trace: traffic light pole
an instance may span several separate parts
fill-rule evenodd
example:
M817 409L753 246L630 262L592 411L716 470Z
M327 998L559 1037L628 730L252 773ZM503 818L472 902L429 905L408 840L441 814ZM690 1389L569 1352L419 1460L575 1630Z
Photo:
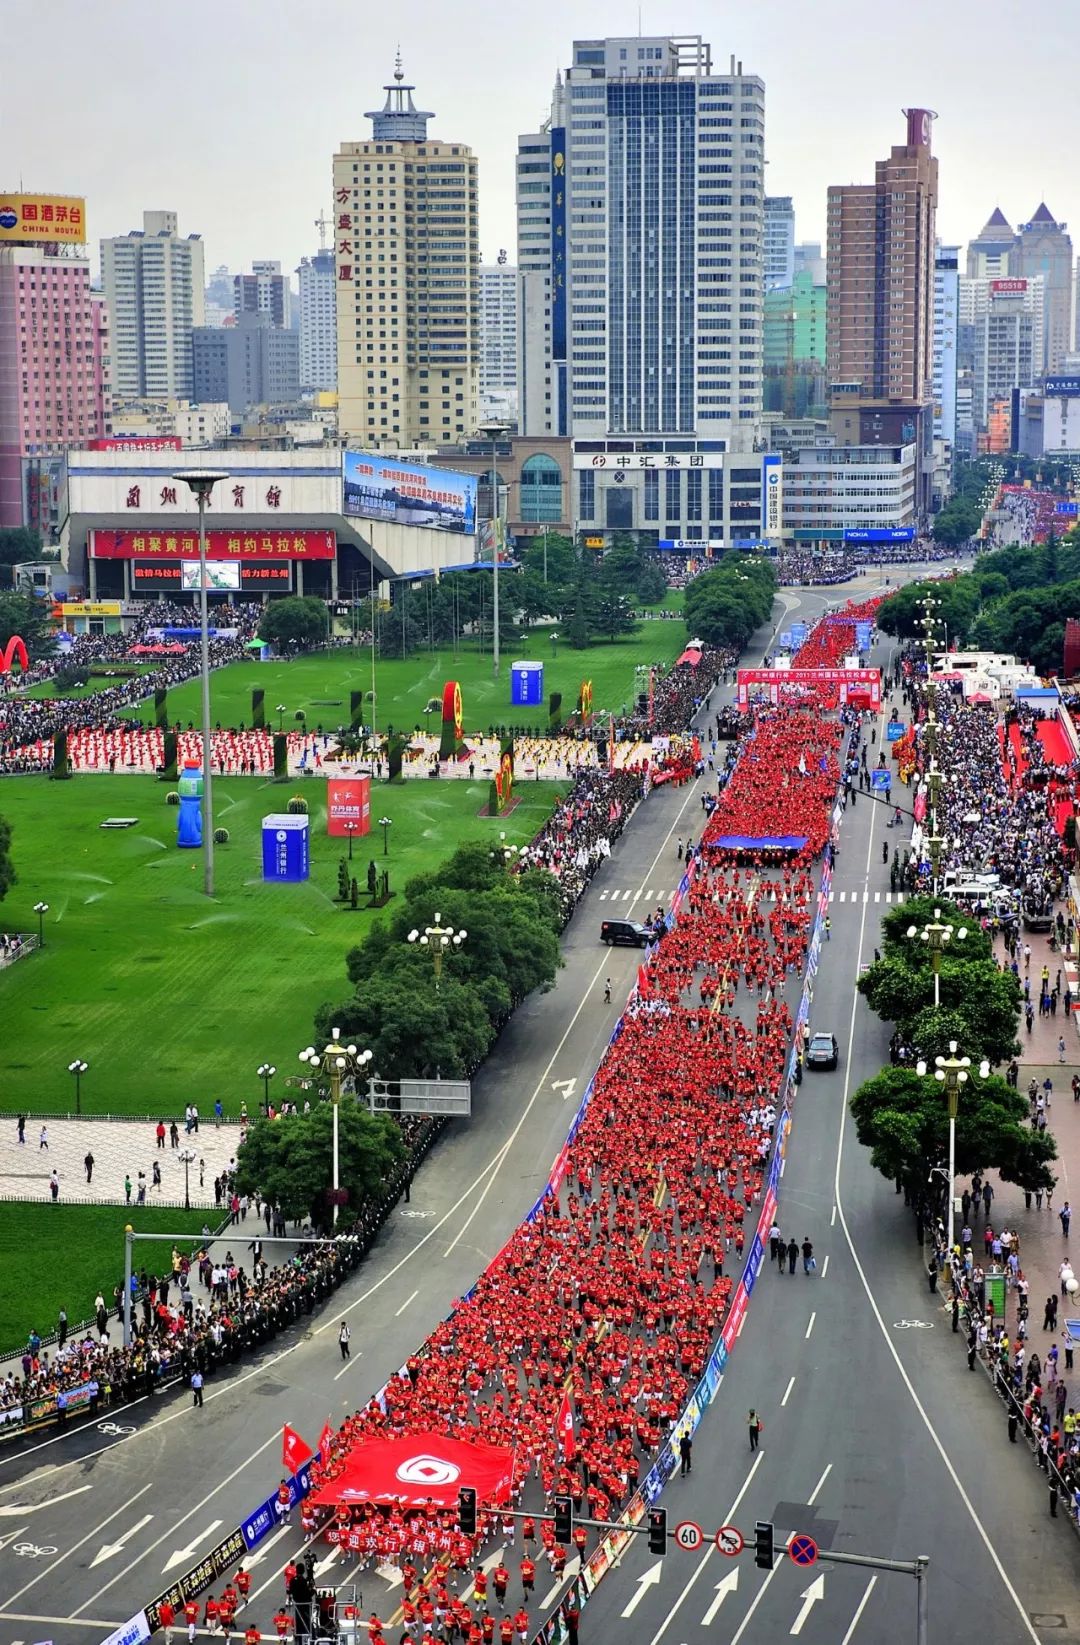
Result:
M917 1583L917 1645L928 1645L928 1582L929 1556L919 1556L913 1561L901 1561L878 1557L827 1551L818 1549L817 1560L824 1562L858 1566L913 1576Z

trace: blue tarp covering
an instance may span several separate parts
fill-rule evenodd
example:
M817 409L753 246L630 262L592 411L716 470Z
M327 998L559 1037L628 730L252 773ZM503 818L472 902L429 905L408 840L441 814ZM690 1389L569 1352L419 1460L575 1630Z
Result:
M1057 689L1048 687L1033 687L1020 685L1014 689L1014 697L1031 698L1049 700L1056 700L1058 696Z
M728 835L709 842L711 848L736 851L743 850L775 850L798 851L805 847L808 838L800 836L757 837L742 835Z

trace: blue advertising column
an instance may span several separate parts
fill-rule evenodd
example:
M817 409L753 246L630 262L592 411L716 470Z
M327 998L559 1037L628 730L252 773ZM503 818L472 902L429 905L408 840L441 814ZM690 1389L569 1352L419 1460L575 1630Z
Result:
M271 814L262 819L263 880L294 884L309 879L309 819L307 815Z
M544 700L544 666L542 662L520 661L513 663L511 668L512 706L540 706Z

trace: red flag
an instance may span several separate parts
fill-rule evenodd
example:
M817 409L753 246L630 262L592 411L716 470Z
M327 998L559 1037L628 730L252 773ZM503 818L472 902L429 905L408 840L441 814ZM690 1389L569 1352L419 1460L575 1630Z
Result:
M569 1391L565 1389L557 1417L557 1432L561 1447L563 1457L566 1462L572 1462L575 1456L575 1441L573 1415Z
M646 998L650 997L652 992L652 986L647 967L645 964L639 964L638 971L638 992L641 997Z
M310 1448L298 1433L289 1424L283 1424L283 1442L282 1465L287 1475L293 1475L313 1454Z
M324 1466L328 1460L334 1432L329 1418L324 1425L318 1441L318 1449Z

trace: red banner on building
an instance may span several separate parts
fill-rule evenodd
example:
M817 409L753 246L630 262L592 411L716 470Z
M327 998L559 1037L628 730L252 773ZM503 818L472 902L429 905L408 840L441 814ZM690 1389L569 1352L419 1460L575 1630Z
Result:
M353 778L332 778L328 780L327 811L327 832L330 837L347 837L354 834L360 836L367 835L370 830L370 777L365 776Z
M87 442L86 449L93 451L179 451L184 447L181 437L174 435L162 435L160 436L123 436L94 438Z
M214 529L207 531L207 558L220 560L243 559L273 560L278 558L300 560L332 560L336 553L336 533L332 530L315 529L270 531L245 531ZM199 554L198 530L193 527L178 528L174 526L164 530L91 530L90 535L90 555L96 559L197 559Z

